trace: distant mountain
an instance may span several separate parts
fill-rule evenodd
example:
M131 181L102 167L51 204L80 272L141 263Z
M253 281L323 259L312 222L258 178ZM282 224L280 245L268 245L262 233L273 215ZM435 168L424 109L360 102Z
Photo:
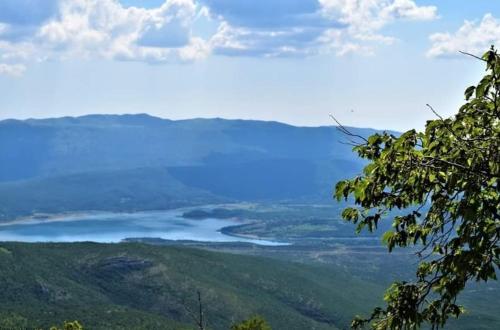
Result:
M59 200L59 207L53 210L73 210L77 207L88 209L101 209L104 204L113 209L121 203L124 209L135 209L141 205L162 208L167 205L180 205L179 200L207 200L207 195L215 199L247 200L329 200L334 181L359 173L362 164L349 146L340 142L347 138L333 127L296 127L276 122L214 119L166 120L143 114L135 115L94 115L48 119L12 120L0 121L0 199L3 204L3 216L12 215L6 209L17 209L21 216L40 209L37 205L52 205ZM376 131L369 129L350 128L357 134L368 136ZM146 203L148 198L157 202ZM4 204L15 203L21 207ZM43 210L50 213L50 207Z

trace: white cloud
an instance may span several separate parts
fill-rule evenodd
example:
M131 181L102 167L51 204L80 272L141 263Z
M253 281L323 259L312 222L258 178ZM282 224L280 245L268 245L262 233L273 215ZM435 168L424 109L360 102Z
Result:
M418 6L414 1L410 0L396 0L390 4L386 4L382 3L381 17L385 18L387 21L399 18L414 20L432 20L438 18L437 11L437 7L433 6Z
M350 24L358 28L374 29L378 29L391 22L397 19L422 20L431 20L437 18L437 7L433 6L419 6L412 0L320 0L324 14L331 17L336 17L343 22Z
M32 0L1 0L0 6L0 52L0 60L10 66L17 64L25 66L34 61L101 58L113 60L140 61L149 63L188 62L201 60L213 53L232 56L252 56L265 57L288 56L306 56L325 53L332 53L340 56L352 53L371 55L379 44L392 44L396 38L381 33L382 27L397 20L428 20L437 18L437 9L433 6L419 6L412 0L269 0L263 1L245 0L165 0L160 6L153 8L134 6L125 7L117 0L47 0L48 5L37 8L30 6ZM196 22L203 19L208 20L218 28L202 37L194 33Z
M41 60L40 55L37 50L34 44L30 42L23 42L13 43L6 41L0 39L0 60L9 62L34 60L37 61Z
M222 21L217 32L211 39L211 46L217 54L233 56L260 56L265 57L288 56L305 56L313 54L313 50L316 46L316 39L322 34L322 29L301 27L281 29L253 29L245 27L234 27L225 21Z
M397 20L430 20L438 18L436 6L418 6L413 0L308 0L296 1L270 0L263 2L252 2L252 11L248 10L249 1L205 0L212 9L213 17L222 21L219 30L212 40L212 45L216 52L228 55L273 56L307 55L328 52L332 52L340 56L351 53L373 54L376 45L393 43L396 38L380 33L383 27Z
M60 0L56 13L43 13L47 19L42 20L35 16L39 25L35 26L29 23L29 35L23 33L23 39L11 38L19 31L27 31L23 25L13 25L2 21L0 15L0 59L17 61L41 61L49 59L63 60L70 58L100 58L135 61L143 61L152 63L196 61L205 57L210 53L207 42L191 33L191 27L202 9L192 0L166 0L161 6L150 9L135 7L125 7L117 0ZM8 6L13 11L16 6ZM3 21L10 21L7 16ZM13 12L12 17L18 18ZM15 72L21 72L18 67Z
M20 76L25 72L26 68L24 65L20 64L12 64L0 63L0 75L7 75L15 77L19 77Z
M42 26L37 36L37 41L46 48L51 49L53 55L89 57L96 56L113 59L132 60L158 62L177 60L190 60L199 58L199 54L192 57L184 55L191 49L198 46L201 40L190 35L190 25L197 13L197 8L193 0L167 0L161 7L150 9L132 7L124 8L117 0L64 0L61 6L60 20L54 20Z
M399 19L406 20L432 20L437 18L437 7L433 6L419 6L411 0L319 0L322 5L323 14L329 17L337 19L347 26L346 32L353 40L353 42L371 41L386 44L390 44L394 42L395 38L381 34L379 31L385 26Z
M492 14L486 14L479 24L471 21L465 21L463 25L454 33L436 33L431 35L430 38L432 45L428 51L426 56L433 57L459 56L459 51L464 51L476 54L482 54L492 45L500 45L500 20L496 19Z

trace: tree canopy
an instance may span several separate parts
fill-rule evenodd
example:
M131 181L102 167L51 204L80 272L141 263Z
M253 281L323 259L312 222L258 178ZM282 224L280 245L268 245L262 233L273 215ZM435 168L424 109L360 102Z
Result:
M62 327L60 327L54 326L49 329L52 330L83 330L83 326L77 321L71 321L73 322L65 321Z
M254 316L238 324L236 324L231 326L231 330L271 330L271 328L263 318L259 316Z
M387 306L375 308L371 316L365 319L357 317L352 324L353 328L359 328L369 324L375 329L415 329L426 323L434 329L442 327L450 316L459 316L464 310L457 302L457 297L469 281L487 281L495 278L500 265L500 57L493 47L477 60L484 61L486 69L485 75L476 86L468 87L465 91L465 103L452 118L443 118L429 106L438 119L427 121L424 132L410 130L398 136L387 133L376 134L366 138L354 135L340 125L346 134L357 140L354 150L368 162L361 175L349 180L338 182L335 191L336 199L354 200L354 206L343 209L343 218L357 225L358 232L364 228L373 231L384 217L392 217L393 229L384 234L383 239L390 252L396 247L414 246L420 259L414 282L396 282L388 289L384 298Z

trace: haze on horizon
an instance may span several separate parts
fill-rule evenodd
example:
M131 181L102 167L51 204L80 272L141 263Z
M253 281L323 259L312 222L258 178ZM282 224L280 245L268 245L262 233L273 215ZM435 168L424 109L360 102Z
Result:
M416 127L420 129L432 114L424 104L429 103L443 115L452 115L462 102L463 90L483 75L481 63L459 54L461 50L481 55L492 44L500 45L500 3L492 1L419 0L279 0L257 1L191 0L48 0L35 7L30 0L5 0L0 3L0 87L3 92L0 101L0 118L39 118L96 114L146 113L163 118L175 119L219 117L278 121L300 126L331 125L330 112L346 125L401 130Z

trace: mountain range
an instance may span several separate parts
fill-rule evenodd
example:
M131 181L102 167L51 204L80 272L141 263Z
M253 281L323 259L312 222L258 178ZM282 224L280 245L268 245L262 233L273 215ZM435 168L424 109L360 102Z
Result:
M349 145L344 143L348 138L334 127L297 127L277 122L213 119L167 120L143 114L131 115L93 115L47 119L9 120L0 121L0 198L3 202L0 208L0 219L10 219L42 213L54 213L87 210L114 210L129 211L168 208L226 201L330 201L333 184L338 180L360 173L362 163ZM367 136L375 132L371 129L349 128L354 133Z

